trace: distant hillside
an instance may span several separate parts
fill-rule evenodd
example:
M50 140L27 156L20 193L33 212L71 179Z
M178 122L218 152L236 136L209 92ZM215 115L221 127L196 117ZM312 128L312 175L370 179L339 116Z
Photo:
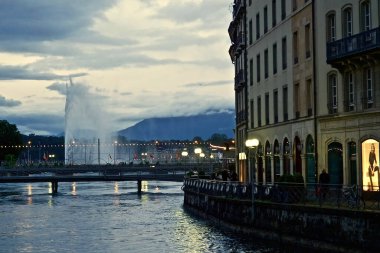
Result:
M230 138L234 138L233 130L235 126L234 113L216 113L218 114L176 117L158 118L152 118L143 120L135 125L118 132L119 135L124 136L129 139L146 141L158 139L159 140L191 140L196 136L206 139L210 138L214 133L223 134Z

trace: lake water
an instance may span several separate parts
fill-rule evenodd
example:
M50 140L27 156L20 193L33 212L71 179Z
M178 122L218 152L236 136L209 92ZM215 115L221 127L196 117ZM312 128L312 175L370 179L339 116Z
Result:
M51 196L51 186L47 183L19 184L0 184L0 252L140 252L276 252L280 252L274 248L253 239L225 231L187 213L183 208L183 193L181 189L182 183L164 182L143 182L143 194L137 195L137 182L93 182L89 183L59 183L58 194Z

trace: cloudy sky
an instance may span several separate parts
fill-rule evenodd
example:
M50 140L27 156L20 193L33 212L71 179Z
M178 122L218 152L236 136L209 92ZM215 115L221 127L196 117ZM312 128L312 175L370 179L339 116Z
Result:
M233 66L227 53L230 43L227 31L231 18L231 0L32 0L0 0L0 118L17 125L21 132L27 134L31 133L49 135L62 133L64 129L66 86L71 78L73 85L82 86L93 100L100 105L112 128L118 130L128 127L145 118L190 115L230 110L234 109Z

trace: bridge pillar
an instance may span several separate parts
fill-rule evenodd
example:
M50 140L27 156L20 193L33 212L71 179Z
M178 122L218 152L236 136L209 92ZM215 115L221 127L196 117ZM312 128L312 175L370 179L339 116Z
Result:
M58 181L53 181L51 182L52 186L52 193L55 194L58 192Z
M138 194L141 194L142 190L142 181L140 180L137 181L138 190Z

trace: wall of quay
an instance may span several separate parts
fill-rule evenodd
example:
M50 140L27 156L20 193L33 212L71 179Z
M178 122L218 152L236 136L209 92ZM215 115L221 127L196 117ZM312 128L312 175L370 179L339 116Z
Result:
M275 203L267 201L255 201L254 208L254 219L252 215L252 201L245 199L232 198L228 196L215 196L211 194L206 194L193 189L184 187L184 209L201 217L225 229L231 230L238 233L242 233L251 235L255 238L273 242L277 245L288 245L313 250L317 252L380 252L380 212L332 208L297 204Z

